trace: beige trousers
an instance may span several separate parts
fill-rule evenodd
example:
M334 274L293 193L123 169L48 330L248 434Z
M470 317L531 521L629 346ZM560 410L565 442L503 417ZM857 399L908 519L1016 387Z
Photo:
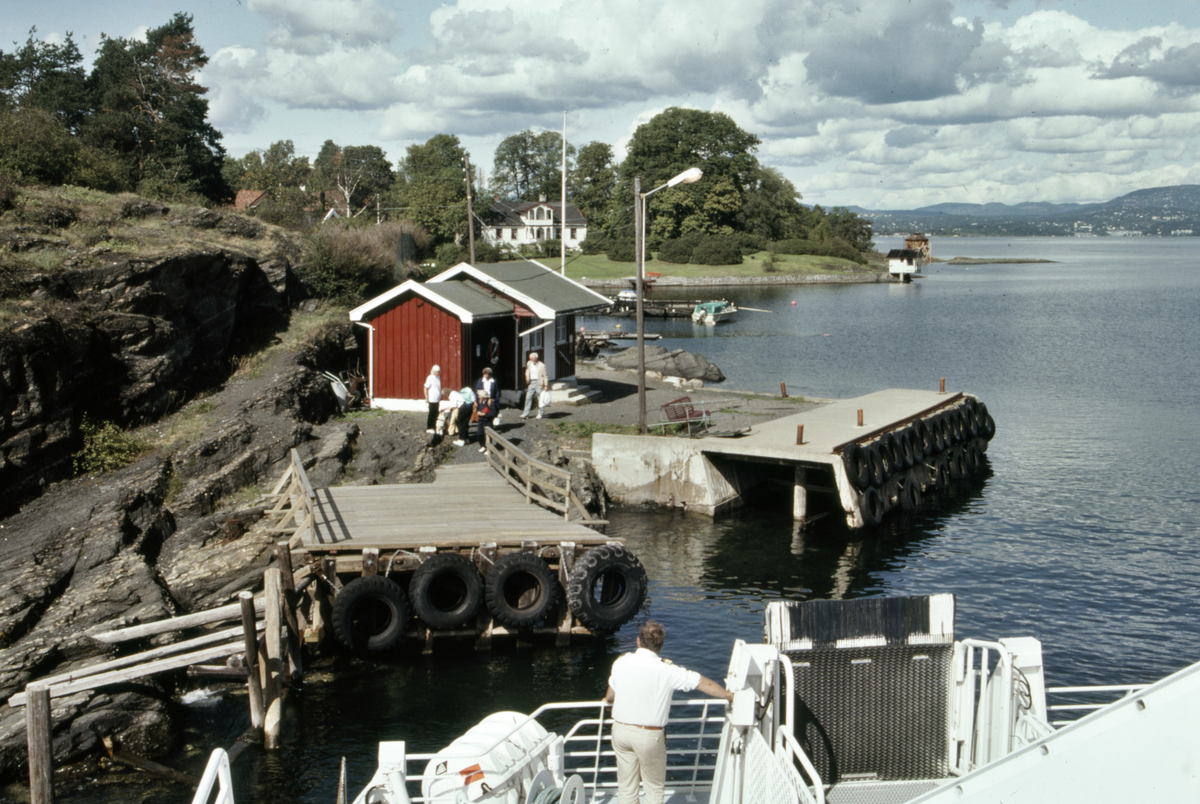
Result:
M618 804L639 804L639 781L644 787L645 796L643 804L663 804L666 767L665 730L650 730L615 722L612 728L612 743L616 756L618 783Z

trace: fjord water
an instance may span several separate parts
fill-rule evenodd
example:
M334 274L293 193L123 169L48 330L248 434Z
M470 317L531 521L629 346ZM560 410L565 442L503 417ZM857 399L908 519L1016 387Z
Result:
M773 313L743 313L738 321L707 328L680 321L650 321L647 329L665 335L660 345L703 353L727 374L726 387L778 394L781 381L790 394L847 398L891 387L935 389L943 376L949 390L977 394L998 423L986 471L971 487L932 501L912 519L890 518L876 530L849 532L831 516L797 532L786 509L748 511L716 521L667 511L614 513L608 533L626 538L653 579L647 613L667 626L666 655L713 678L722 678L733 639L762 640L762 608L770 600L955 592L958 599L957 633L981 638L1032 635L1042 639L1050 684L1147 682L1200 659L1200 619L1194 585L1200 574L1200 486L1196 482L1200 427L1200 241L1192 239L933 239L935 257L1045 258L1053 264L928 265L922 278L909 285L786 286L722 289L711 294ZM599 699L613 657L633 646L633 625L613 637L566 648L504 646L482 653L461 645L374 662L342 660L310 677L307 690L288 703L282 751L250 751L235 765L239 802L332 802L339 759L347 757L351 790L359 790L374 769L380 739L405 739L411 751L436 751L492 710L530 711L543 701ZM170 763L198 773L211 746L226 745L246 726L244 695L207 696L202 692L189 702L188 752ZM112 794L87 783L59 791L62 802L127 801L138 796L125 786ZM139 787L146 800L190 802L190 791ZM616 320L588 319L588 328L613 328ZM900 244L881 238L882 252Z

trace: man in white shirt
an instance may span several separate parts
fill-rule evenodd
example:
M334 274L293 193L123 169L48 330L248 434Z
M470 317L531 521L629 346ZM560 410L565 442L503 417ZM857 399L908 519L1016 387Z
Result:
M529 418L532 402L537 401L537 419L543 418L541 392L546 388L546 370L544 364L540 363L537 352L531 352L525 368L525 378L527 383L525 404L521 419Z
M621 655L613 664L605 701L612 704L612 744L616 755L619 804L639 804L639 781L645 788L644 804L662 804L666 771L665 729L673 692L699 690L707 695L732 701L733 693L696 672L679 667L658 656L665 639L665 633L660 623L649 621L641 627L637 640L637 651Z
M426 433L434 433L440 405L442 398L442 391L439 366L435 364L431 368L429 376L425 380L424 386L428 410Z

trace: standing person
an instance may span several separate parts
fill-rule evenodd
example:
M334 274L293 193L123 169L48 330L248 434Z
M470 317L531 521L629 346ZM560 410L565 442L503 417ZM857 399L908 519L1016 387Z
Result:
M543 415L541 393L546 386L546 370L544 364L540 363L537 352L531 352L525 368L525 379L527 384L525 404L521 419L529 418L531 404L536 398L538 411L536 418L541 419Z
M494 379L491 367L485 367L482 371L482 375L475 385L476 394L478 395L486 391L496 405L498 412L499 398L499 393L498 382Z
M477 413L476 437L480 452L486 452L485 439L485 429L493 426L498 412L497 404L487 390L480 390L477 395L476 409Z
M428 406L426 433L434 435L442 394L440 375L440 367L436 364L431 367L430 373L424 382L425 396Z
M612 704L612 744L616 755L618 782L618 804L639 804L639 781L645 788L644 804L662 804L666 771L665 727L674 690L689 691L697 689L710 696L732 701L733 693L696 672L674 665L658 656L665 639L664 629L658 622L649 621L640 628L635 652L623 654L614 661L604 701Z

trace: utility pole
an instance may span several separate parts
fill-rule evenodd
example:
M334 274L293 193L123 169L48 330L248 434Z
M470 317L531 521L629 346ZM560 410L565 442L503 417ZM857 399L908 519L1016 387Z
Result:
M464 157L464 171L466 182L466 198L467 202L469 249L470 264L474 265L476 260L474 235L473 230L473 212L471 187L472 183L470 169L469 157Z

